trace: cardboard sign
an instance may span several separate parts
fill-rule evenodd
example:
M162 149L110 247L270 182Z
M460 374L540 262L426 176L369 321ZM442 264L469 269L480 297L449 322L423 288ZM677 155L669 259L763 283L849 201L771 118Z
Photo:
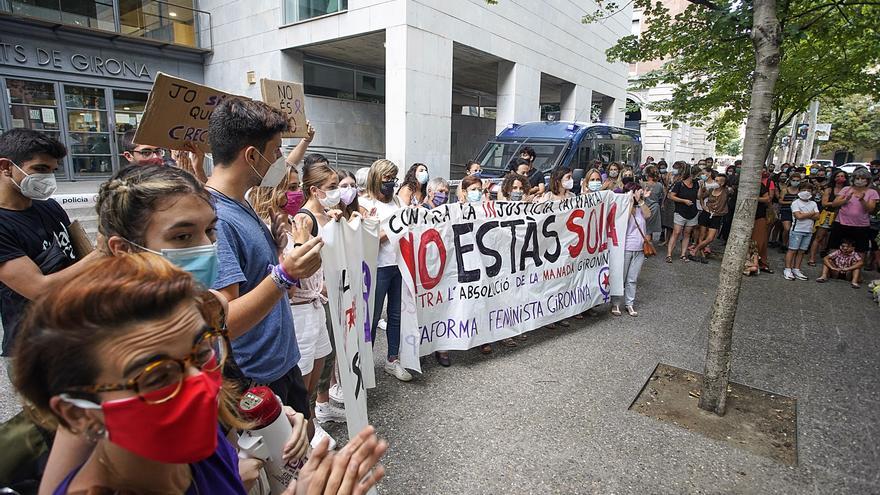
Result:
M208 137L208 120L218 104L229 97L248 98L234 95L189 81L173 77L160 72L157 76L147 101L144 113L134 139L136 143L171 149L183 149L185 143L192 143L203 152L210 152Z
M305 114L303 85L298 83L265 79L261 79L261 89L263 101L271 107L280 109L289 118L290 130L281 135L285 138L304 138L308 136L308 128Z

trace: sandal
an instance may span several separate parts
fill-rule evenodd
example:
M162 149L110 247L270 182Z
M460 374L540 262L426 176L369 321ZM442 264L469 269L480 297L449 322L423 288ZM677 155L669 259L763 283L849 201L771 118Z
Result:
M637 317L638 316L638 312L635 310L633 306L626 306L626 309L629 315L633 317Z
M614 306L613 306L611 310L611 314L615 316L621 316L622 314L619 308L620 307L616 305Z
M564 328L568 328L570 327L570 323L568 321L564 320L560 320L558 323L558 325Z
M492 348L490 344L485 344L481 347L480 351L482 354L487 355L492 353Z
M816 262L814 261L808 261L808 266L814 267L816 266Z
M690 261L688 257L686 256L681 256L679 260L685 263L686 263Z
M852 284L851 282L851 287L854 289L858 289L860 288L860 284L853 282Z
M776 272L768 266L763 266L758 269L762 272L770 274L774 274Z
M824 283L828 280L827 279L823 277L820 277L816 279L817 284L818 283Z
M521 342L526 341L528 338L527 334L523 333L522 334L515 336L514 339Z
M665 258L665 262L670 264L674 261L673 260L672 256L668 256Z
M506 347L513 348L518 346L517 342L512 339L514 338L506 338L501 341L502 345Z

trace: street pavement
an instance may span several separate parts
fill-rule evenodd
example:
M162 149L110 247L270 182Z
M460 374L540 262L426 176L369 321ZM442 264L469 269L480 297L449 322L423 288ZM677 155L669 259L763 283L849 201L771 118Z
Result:
M880 493L880 388L876 380L880 373L880 308L871 303L866 289L854 290L845 282L818 283L783 280L780 254L770 255L777 274L745 279L734 333L732 379L740 383L798 398L798 466L790 467L627 410L658 361L701 372L705 355L706 327L717 281L718 260L708 264L666 264L660 257L649 260L642 271L637 299L638 317L603 315L572 323L571 328L530 332L528 341L514 350L496 346L494 354L485 357L476 350L451 353L452 367L444 369L426 357L422 374L409 383L400 383L380 370L385 350L384 336L376 344L377 388L369 394L369 419L391 446L384 460L388 473L379 488L381 494L622 493ZM3 419L17 411L3 370ZM345 438L344 425L326 427L342 443ZM817 270L808 268L804 271L814 279Z

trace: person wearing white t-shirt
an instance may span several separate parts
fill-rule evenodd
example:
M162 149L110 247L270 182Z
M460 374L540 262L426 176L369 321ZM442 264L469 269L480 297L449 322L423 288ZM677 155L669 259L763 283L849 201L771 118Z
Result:
M793 221L789 237L788 250L785 257L785 269L783 275L786 280L808 280L808 277L801 272L800 268L803 260L804 254L809 248L812 237L814 223L819 217L818 205L813 200L813 186L810 182L802 181L799 187L798 197L791 204Z
M399 380L407 382L412 380L412 376L401 364L399 358L402 277L397 264L397 251L389 240L385 231L380 229L380 244L378 253L375 300L372 317L371 334L374 343L379 320L387 296L386 334L388 346L387 361L384 367L385 371ZM402 207L395 194L398 181L398 168L391 160L379 159L371 165L367 178L365 194L359 201L369 216L377 217L382 223Z

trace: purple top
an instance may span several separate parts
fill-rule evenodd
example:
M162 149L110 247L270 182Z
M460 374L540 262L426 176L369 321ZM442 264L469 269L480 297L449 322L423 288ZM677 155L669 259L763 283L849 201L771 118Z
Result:
M638 226L645 232L646 222L640 207L636 207L634 214L635 218L635 222L632 214L628 220L625 247L625 251L643 251L644 245L644 238L638 230L636 222L638 222Z
M192 483L186 491L186 495L208 494L239 495L246 495L238 470L238 458L235 450L225 437L218 424L218 445L214 453L206 459L190 465L192 479ZM68 475L54 491L52 495L67 495L70 484L82 466L79 466Z

